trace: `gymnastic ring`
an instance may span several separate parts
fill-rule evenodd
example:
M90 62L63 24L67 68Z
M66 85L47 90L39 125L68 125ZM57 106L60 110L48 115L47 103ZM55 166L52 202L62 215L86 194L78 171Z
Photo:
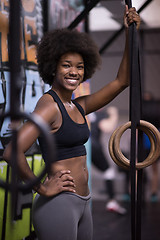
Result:
M113 133L110 138L109 145L109 151L112 158L114 162L118 165L123 168L128 169L130 168L130 165L127 161L127 165L126 162L121 161L121 158L125 158L121 151L119 149L119 153L117 157L115 154L115 149L118 149L116 148L115 148L114 143L115 137L118 131L123 127L124 127L124 125L123 125L119 127L118 127ZM151 144L151 151L149 155L151 157L152 157L155 149L155 144L154 139L151 132L147 129L142 126L140 127L143 128L144 131L148 136L150 140ZM129 129L128 124L127 122L125 125L126 126L127 123L127 126ZM122 132L121 136L123 134ZM127 160L128 162L128 159Z
M129 169L130 165L127 164L122 162L121 160L124 156L121 151L119 153L116 157L115 153L115 149L116 149L114 145L114 143L115 137L117 133L122 126L121 126L117 128L112 135L110 139L109 146L109 148L110 154L114 162L121 167L126 168L124 169ZM144 129L144 131L147 135L148 136L151 143L151 148L150 157L152 157L153 153L155 150L155 142L153 138L152 134L148 129Z
M119 159L119 154L118 157L115 155L114 144L114 139L117 133L121 127L118 127L112 134L109 141L109 151L112 158L115 163L119 166L125 169L129 169L130 166L127 165L120 160L122 159ZM151 147L152 145L152 149L151 153L153 153L155 149L155 143L151 135L151 131L150 133L147 129L144 129L144 132L148 135L149 139L152 144ZM125 156L121 153L123 152L118 153L123 156L121 156L121 157Z
M148 166L152 164L159 156L159 146L155 144L155 146L158 148L155 148L153 144L154 144L154 136L155 134L157 139L159 138L159 133L157 129L154 126L147 122L141 122L141 124L145 124L142 126L143 125L139 125L137 128L142 130L147 134L150 139L151 143L151 148L150 153L146 159L142 162L136 163L136 169L140 169ZM118 142L120 142L120 135L125 131L125 127L126 129L130 126L130 122L129 124L124 124L127 126L122 126L121 130L118 134L118 131L117 134L114 140L115 140L115 154L117 158L125 164L129 166L130 166L130 163L128 159L124 157L124 156L120 150L118 146ZM149 130L149 131L147 130L148 128ZM151 139L150 137L151 135ZM154 132L154 135L153 134Z
M56 157L56 151L55 147L54 138L49 134L49 130L50 130L48 126L41 117L34 113L35 114L30 115L26 113L22 112L18 112L14 117L18 120L23 118L28 119L28 120L36 125L42 134L46 142L47 150L47 152L50 154L47 154L47 158L45 164L45 166L41 173L33 180L31 180L25 183L18 183L17 189L23 192L24 191L26 191L32 189L33 186L38 184L45 175L47 172L49 168L51 162L54 162ZM11 183L4 182L4 181L0 179L0 186L6 189L11 190ZM0 120L1 118L2 120L7 117L11 117L11 115L8 111L8 113L6 113L2 116L0 116Z
M129 167L121 161L118 160L120 159L117 159L114 153L114 139L117 132L117 130L121 127L119 127L116 129L115 130L112 134L109 140L109 152L111 157L116 164L120 167L124 168L125 169L129 169Z
M146 164L149 164L148 159L152 159L153 157L153 155L155 151L155 141L154 137L152 133L148 128L144 128L143 126L138 126L138 128L144 131L149 138L151 145L151 147L150 152L146 160L144 161L148 163ZM117 146L113 146L115 147L115 156L118 160L119 161L121 162L121 160L124 164L124 161L128 161L126 158L124 160L124 156L120 150L121 149L117 149ZM139 166L139 164L137 164L136 167L136 169L140 169ZM129 167L131 165L127 162L127 166ZM147 166L143 166L141 167L145 167ZM143 164L145 163L143 162L142 162ZM118 155L117 153L118 151ZM126 165L126 162L125 163Z
M142 162L140 162L136 163L136 170L144 168L152 164L157 160L160 155L160 134L156 127L150 123L143 120L140 120L140 124L137 128L142 130L147 134L149 138L151 143L151 147L150 152L147 158ZM116 135L114 139L114 146L115 156L127 166L130 166L130 162L122 153L119 147L120 141L120 139L125 130L129 128L131 126L131 122L127 122L127 123L121 126L116 133Z

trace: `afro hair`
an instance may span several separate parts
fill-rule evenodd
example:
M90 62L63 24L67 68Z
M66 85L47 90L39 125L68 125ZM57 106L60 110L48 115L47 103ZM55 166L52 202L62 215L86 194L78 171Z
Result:
M90 36L84 32L79 32L76 30L70 30L65 28L63 29L59 29L46 33L38 44L37 47L37 57L38 69L41 77L46 84L52 85L54 80L53 72L55 74L58 62L61 56L68 52L74 52L79 53L82 57L84 61L85 72L84 75L84 81L91 78L91 77L95 71L99 66L101 62L99 51L97 46Z

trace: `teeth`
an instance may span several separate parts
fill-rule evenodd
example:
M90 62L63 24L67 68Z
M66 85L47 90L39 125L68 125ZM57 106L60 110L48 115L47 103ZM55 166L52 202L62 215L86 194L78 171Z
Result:
M78 80L73 79L69 79L67 80L76 82Z
M67 79L67 81L73 84L77 82L77 80L71 79Z

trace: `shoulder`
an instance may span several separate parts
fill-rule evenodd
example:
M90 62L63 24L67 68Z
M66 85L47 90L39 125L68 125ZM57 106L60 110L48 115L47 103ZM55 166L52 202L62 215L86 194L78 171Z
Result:
M35 113L41 116L45 122L50 123L48 124L52 124L55 120L59 113L59 109L56 102L54 100L52 96L48 94L44 94L38 101L35 108L34 113Z
M37 108L44 106L46 106L50 104L54 104L55 102L53 98L50 94L45 94L42 96L41 97L38 101L36 107Z
M83 95L85 96L81 96L74 99L74 102L78 103L83 110L85 115L86 113L86 101L87 95Z

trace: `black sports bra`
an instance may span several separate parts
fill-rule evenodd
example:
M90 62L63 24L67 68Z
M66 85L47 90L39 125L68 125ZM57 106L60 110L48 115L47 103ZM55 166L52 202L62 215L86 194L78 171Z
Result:
M83 156L86 155L86 149L84 144L86 143L89 137L90 133L83 109L75 100L72 101L76 106L82 115L84 119L84 123L83 124L79 124L73 121L68 114L64 106L64 105L58 96L53 90L50 90L44 94L50 94L58 105L62 115L62 124L60 128L53 135L55 139L57 152L57 161L75 157L79 156ZM47 148L44 139L40 136L39 139L40 146L44 160L45 160L46 156L46 152Z

